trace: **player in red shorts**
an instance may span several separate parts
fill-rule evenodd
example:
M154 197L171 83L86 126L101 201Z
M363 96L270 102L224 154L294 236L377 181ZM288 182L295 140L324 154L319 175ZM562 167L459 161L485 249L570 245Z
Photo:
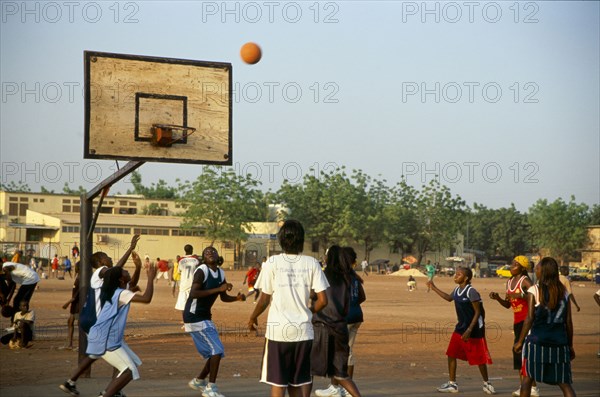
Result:
M457 358L466 361L471 365L477 365L483 378L483 391L488 394L495 394L495 390L489 381L487 369L487 364L492 364L485 337L485 314L479 293L471 286L472 272L470 268L460 267L455 271L454 282L458 285L450 295L437 288L431 279L427 285L441 297L449 302L454 301L458 322L453 333L447 350L449 373L449 381L438 388L438 392L447 393L458 393L458 387L456 379Z

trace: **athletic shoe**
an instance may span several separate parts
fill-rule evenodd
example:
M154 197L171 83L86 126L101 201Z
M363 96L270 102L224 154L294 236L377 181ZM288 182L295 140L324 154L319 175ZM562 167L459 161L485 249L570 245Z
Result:
M520 395L520 388L516 390L517 391L512 392L512 396L515 397L519 397Z
M216 384L212 383L214 384L207 384L207 385L202 394L202 397L225 397L224 395L220 393L218 389Z
M123 391L122 390L118 391L116 394L115 393L113 397L127 397Z
M539 388L534 386L534 387L531 388L531 393L530 395L535 397L539 397L540 396L539 392Z
M72 384L67 381L65 383L60 385L59 388L64 391L64 392L69 394L72 396L79 396L80 393L79 392L76 387L76 384L74 383Z
M341 389L343 388L330 384L328 388L326 389L319 389L315 390L315 395L318 397L342 397L343 395Z
M194 378L188 383L189 387L195 390L199 390L199 391L203 392L207 385L207 383L205 379L200 380L196 378Z
M483 385L483 391L487 394L495 394L496 392L494 388L491 383L487 382L484 382Z
M437 387L437 391L443 393L458 393L458 385L454 382L447 382L439 387L438 389Z
M341 395L343 397L352 397L350 393L350 392L347 391L344 387L340 387Z

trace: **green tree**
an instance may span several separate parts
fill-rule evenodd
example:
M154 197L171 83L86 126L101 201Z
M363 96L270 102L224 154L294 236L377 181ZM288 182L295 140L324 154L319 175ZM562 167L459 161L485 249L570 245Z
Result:
M495 211L475 202L473 208L468 210L466 215L467 229L465 232L465 248L468 248L485 252L487 256L496 256L495 249L492 237L492 232L494 227L495 217Z
M416 194L413 201L407 200L410 210L414 213L416 229L412 238L415 245L417 256L417 264L420 264L426 251L436 249L453 248L458 242L458 234L462 232L465 218L466 204L459 196L453 196L449 188L440 184L438 179L432 179L428 185L424 185L420 191ZM399 187L404 191L410 191L408 185L402 180Z
M76 195L81 196L79 195L87 193L87 191L84 187L80 185L77 190L73 189L70 188L67 182L65 182L63 189L63 193L71 195Z
M177 188L168 186L165 180L159 179L158 183L152 183L150 187L146 187L142 182L142 175L137 171L133 171L131 174L130 181L135 189L126 191L129 194L135 194L142 195L147 198L156 199L176 199L179 197Z
M351 226L349 221L353 190L353 186L342 167L328 172L321 172L319 176L306 174L301 184L290 184L285 180L277 194L278 199L289 209L291 217L301 222L305 228L307 241L316 241L324 253L332 242L343 242L352 238Z
M385 184L385 180L374 179L364 173L360 170L354 170L352 177L353 183L348 189L348 204L343 213L343 220L346 233L350 235L354 241L363 245L366 257L369 261L370 253L377 246L385 241L385 232L387 228L388 219L386 215L386 209L389 205L390 195L390 190Z
M544 199L538 200L529 210L528 218L534 243L539 250L547 250L548 254L558 259L563 264L568 260L577 257L576 250L580 249L588 243L587 227L590 221L589 207L585 204L579 204L575 202L575 197L571 196L571 200L567 203L560 198L551 203Z
M527 221L527 216L517 211L513 203L509 208L491 209L479 204L475 203L473 209L467 214L468 226L468 231L464 233L468 238L464 247L483 251L489 256L495 256L512 257L529 251L529 225Z
M384 235L392 252L398 252L402 258L405 253L412 253L417 236L418 228L417 223L416 204L417 190L405 183L401 182L390 190L390 203L384 208L384 214L386 221L384 231Z
M530 233L530 228L527 219L527 215L520 213L515 207L513 203L509 208L501 208L494 211L493 216L492 242L495 248L496 255L507 257L513 257L520 254L523 254L529 251Z
M0 183L0 190L3 190L9 192L31 192L31 190L27 183L20 182L16 182L12 181L7 184Z
M600 205L598 204L594 204L590 209L590 225L600 225Z
M247 238L247 232L251 227L251 222L264 221L264 217L267 212L266 203L263 193L256 188L260 183L249 175L245 176L236 175L232 169L218 167L204 167L200 176L194 181L180 184L181 197L180 201L188 205L183 215L184 219L183 226L191 228L203 227L206 232L206 236L211 239L213 244L217 241L231 241L235 242L234 261L237 262L241 254L242 244Z

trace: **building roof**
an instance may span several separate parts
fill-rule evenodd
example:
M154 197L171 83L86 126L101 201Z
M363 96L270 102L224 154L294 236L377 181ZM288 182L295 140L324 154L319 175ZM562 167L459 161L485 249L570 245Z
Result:
M98 218L97 226L107 225L136 227L158 227L179 228L183 221L183 217L165 216L124 215L122 214L117 215L101 213ZM60 220L62 224L69 225L80 225L80 214L76 213L72 214L53 214L47 213L46 215L54 217Z
M59 227L53 226L42 225L32 224L9 223L9 227L16 228L28 229L47 230L59 230Z

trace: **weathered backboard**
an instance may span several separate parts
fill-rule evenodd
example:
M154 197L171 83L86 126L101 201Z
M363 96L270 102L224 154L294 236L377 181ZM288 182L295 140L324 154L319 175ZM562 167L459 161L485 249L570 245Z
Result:
M232 104L230 90L232 83L232 67L230 63L211 62L84 51L85 75L85 121L84 158L232 165ZM158 144L153 138L153 124L182 126L176 131L178 139L170 141L168 145Z

